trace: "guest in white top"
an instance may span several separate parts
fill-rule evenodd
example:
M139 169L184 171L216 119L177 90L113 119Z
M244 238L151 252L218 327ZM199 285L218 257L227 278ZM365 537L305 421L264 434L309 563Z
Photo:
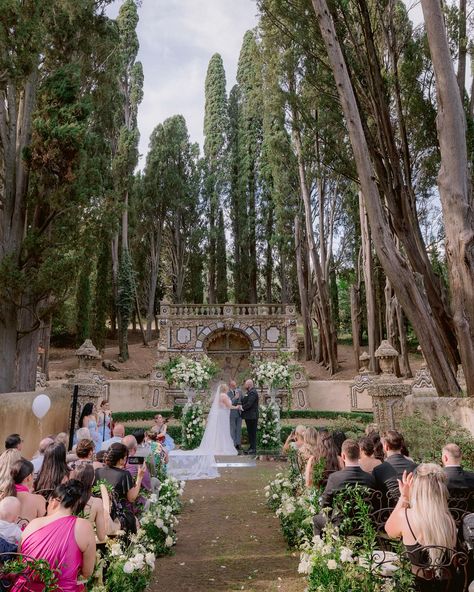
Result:
M44 458L44 452L50 445L54 443L54 439L48 437L41 440L39 444L38 451L34 458L33 457L32 462L34 469L33 473L35 477L38 474L42 466Z

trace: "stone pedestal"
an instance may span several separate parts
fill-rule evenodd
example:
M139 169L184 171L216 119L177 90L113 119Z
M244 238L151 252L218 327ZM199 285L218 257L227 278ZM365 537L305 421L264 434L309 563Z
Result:
M372 410L372 401L367 389L372 383L375 377L375 373L369 370L370 358L369 354L367 352L363 352L359 357L360 366L359 370L359 374L354 377L354 381L350 386L350 393L351 411L368 411Z
M404 412L404 407L405 397L411 393L411 385L405 383L394 375L394 361L399 354L388 341L384 340L375 353L375 357L378 358L382 373L380 377L373 380L372 384L368 388L369 395L372 397L372 406L375 420L381 432L391 429L399 429L400 422Z
M84 405L89 402L94 403L97 408L100 401L109 399L109 384L105 376L100 373L96 368L96 364L101 358L100 354L93 344L91 340L87 339L75 354L79 361L79 368L74 371L74 376L68 380L64 386L72 395L76 384L79 388L78 393L78 403L74 420L74 425L76 426ZM71 416L68 423L71 424Z

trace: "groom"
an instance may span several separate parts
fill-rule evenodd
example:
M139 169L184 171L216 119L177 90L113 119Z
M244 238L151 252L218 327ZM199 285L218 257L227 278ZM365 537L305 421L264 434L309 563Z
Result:
M244 386L246 393L242 400L242 410L241 415L242 419L245 419L249 440L249 448L246 452L246 454L256 454L256 449L257 429L259 410L259 402L258 393L254 386L253 380L249 379L245 381Z

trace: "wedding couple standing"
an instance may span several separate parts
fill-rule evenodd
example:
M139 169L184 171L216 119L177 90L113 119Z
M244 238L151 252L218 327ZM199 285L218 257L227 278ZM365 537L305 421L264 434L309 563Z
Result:
M237 383L233 380L230 381L227 394L233 406L241 406L241 409L230 409L230 434L234 445L237 450L240 450L241 440L242 419L245 419L249 440L249 448L244 454L256 454L256 442L258 418L258 394L254 386L253 381L249 379L243 384L247 394L243 397L241 389L237 387Z
M250 444L248 453L253 455L256 451L256 441L258 418L258 394L254 386L253 380L248 379L244 385L246 393L237 404L233 404L229 394L230 390L228 384L222 384L218 387L208 416L206 428L200 445L196 449L187 451L179 450L174 450L169 453L168 472L174 477L185 480L194 479L212 478L217 477L218 473L214 456L233 456L238 454L231 433L231 411L239 412L241 416L246 422Z

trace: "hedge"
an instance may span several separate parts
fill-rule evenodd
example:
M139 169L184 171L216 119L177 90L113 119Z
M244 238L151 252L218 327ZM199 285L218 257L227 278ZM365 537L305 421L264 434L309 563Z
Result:
M365 424L373 422L373 413L367 412L349 412L327 411L305 410L281 410L281 419L334 419L343 418L358 421ZM152 421L156 414L160 414L164 417L173 417L179 420L182 414L182 407L176 405L173 410L137 411L121 412L113 413L114 422L122 422L148 420Z

